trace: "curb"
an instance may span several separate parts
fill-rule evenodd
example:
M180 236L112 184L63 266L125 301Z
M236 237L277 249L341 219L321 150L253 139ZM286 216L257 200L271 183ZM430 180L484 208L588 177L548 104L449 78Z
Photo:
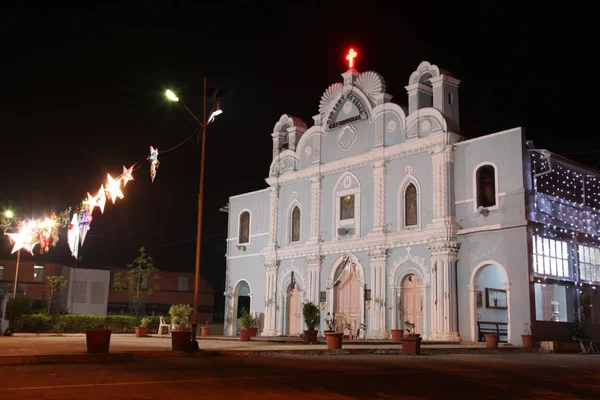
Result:
M39 355L17 356L4 356L0 357L0 365L36 364L55 364L78 363L97 363L120 362L133 362L135 359L132 353L109 353L89 354L56 355Z

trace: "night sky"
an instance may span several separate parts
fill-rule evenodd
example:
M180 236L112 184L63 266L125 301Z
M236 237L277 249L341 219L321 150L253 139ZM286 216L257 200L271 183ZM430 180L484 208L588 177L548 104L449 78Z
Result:
M1 143L0 208L12 208L21 217L38 217L79 203L89 192L95 194L109 173L114 177L137 161L142 166L124 190L125 199L107 203L104 215L97 212L77 263L79 267L123 266L133 259L139 246L145 245L161 270L193 271L195 256L196 210L200 159L196 138L181 144L198 126L180 106L165 99L164 90L170 87L201 119L203 75L210 86L228 89L221 103L224 112L208 129L207 145L202 272L215 283L218 308L222 298L225 269L226 214L219 212L230 196L264 188L271 157L271 131L282 113L298 116L311 126L323 91L348 68L344 56L351 46L358 50L357 70L375 70L384 76L390 93L405 105L408 77L423 59L452 72L460 81L461 134L469 138L521 126L538 148L547 148L593 167L600 162L595 110L589 99L597 69L590 58L592 32L585 10L570 9L566 2L556 9L535 6L530 12L509 6L441 7L429 4L389 7L374 2L306 2L299 6L268 6L246 1L197 6L133 5L36 8L2 5L0 9L1 62L0 127ZM71 266L76 263L69 253L65 235L47 257ZM155 182L151 183L147 158L150 144L159 148L160 165ZM6 237L0 244L1 256L9 256L10 246Z

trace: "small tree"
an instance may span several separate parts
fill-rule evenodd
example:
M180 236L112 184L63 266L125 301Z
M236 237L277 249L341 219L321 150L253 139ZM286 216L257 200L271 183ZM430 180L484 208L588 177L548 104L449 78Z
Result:
M68 280L63 277L64 276L59 275L56 275L47 277L45 285L49 288L50 291L48 299L48 305L47 312L50 316L53 306L56 302L60 289L66 287Z
M115 273L113 284L115 288L120 289L127 293L133 302L134 310L134 314L136 318L136 326L140 325L140 305L144 303L147 296L153 292L159 290L158 286L152 286L150 281L159 278L155 273L159 270L154 265L153 258L147 255L144 247L140 247L138 250L140 254L135 258L131 264L127 265L128 270L125 274L124 278L121 277L121 273Z

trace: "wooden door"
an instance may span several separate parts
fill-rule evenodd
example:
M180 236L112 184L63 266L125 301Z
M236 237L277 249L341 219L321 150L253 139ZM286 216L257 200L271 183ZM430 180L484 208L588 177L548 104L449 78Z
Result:
M353 265L345 268L340 277L336 286L336 331L342 332L350 325L350 330L355 332L358 327L361 323L360 316L361 307L360 298L361 282L355 271L356 266Z
M300 289L297 283L290 291L288 299L288 308L287 312L288 318L288 335L299 335L301 326L300 325Z
M422 291L420 282L417 276L413 274L409 274L403 279L401 292L402 306L402 319L400 322L399 326L404 326L404 321L409 321L415 324L415 333L422 334Z
M552 321L552 302L554 299L554 291L552 285L541 285L542 305L542 317L544 321Z

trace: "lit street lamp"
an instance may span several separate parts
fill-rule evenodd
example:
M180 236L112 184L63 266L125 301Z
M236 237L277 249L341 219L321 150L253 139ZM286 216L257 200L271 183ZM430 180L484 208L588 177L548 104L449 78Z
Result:
M206 82L206 77L204 77L203 110L203 120L201 121L171 90L166 90L166 95L169 100L176 102L182 106L194 119L199 124L202 129L201 162L200 171L200 177L198 201L197 222L196 256L195 267L194 301L193 312L193 316L191 342L192 348L194 350L199 348L196 336L197 326L198 298L200 271L201 244L202 232L202 218L203 202L204 182L205 160L206 136L206 131L207 125L213 121L216 116L222 113L220 106L220 95L222 91L218 92L215 104L212 108L208 122L206 118L207 113L206 104L207 99L206 94L207 87Z
M18 278L20 259L20 248L17 252L17 256L15 272L14 280L13 295L13 299L16 298L17 286L18 282ZM6 210L4 213L5 217L11 220L14 216L13 212L10 210Z

